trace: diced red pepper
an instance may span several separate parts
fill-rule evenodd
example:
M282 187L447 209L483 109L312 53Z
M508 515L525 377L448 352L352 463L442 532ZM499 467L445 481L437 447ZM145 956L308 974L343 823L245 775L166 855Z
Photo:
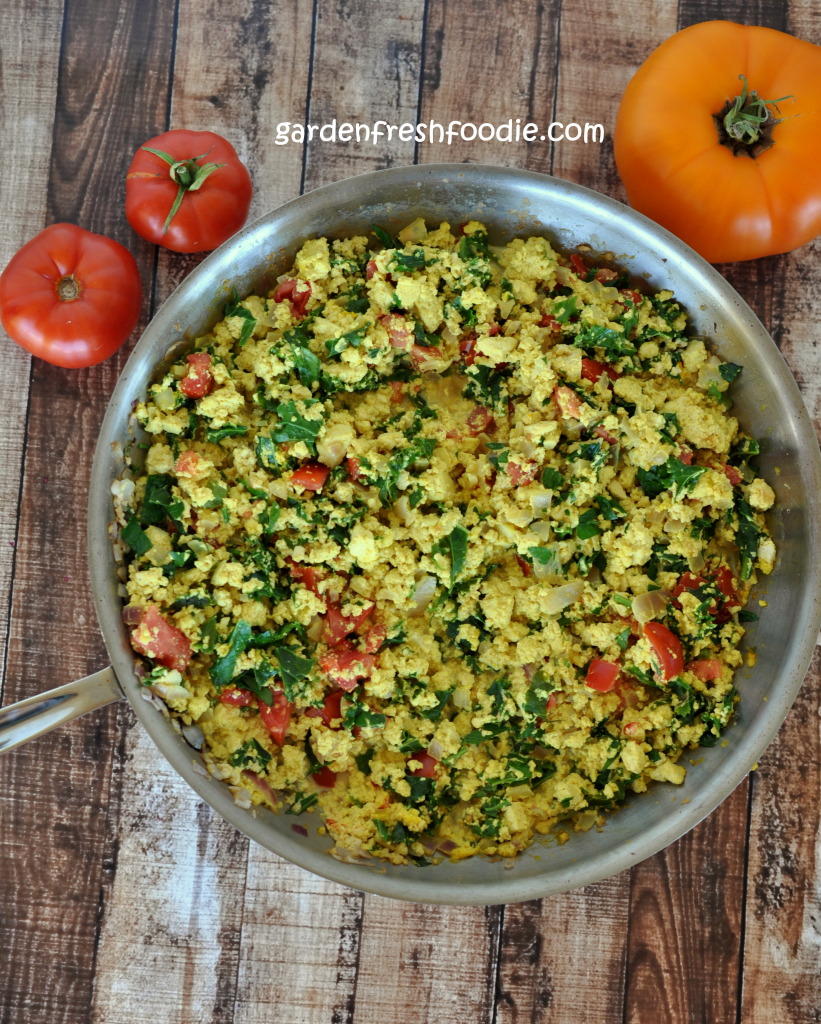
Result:
M131 634L131 644L138 653L148 656L162 666L180 671L186 668L191 658L192 652L191 643L183 632L168 622L160 613L156 605L151 604L143 611L137 624Z
M212 362L212 356L206 352L194 352L186 356L189 366L187 374L179 381L179 390L189 398L199 399L209 394L213 389L215 381L210 369Z
M293 279L286 279L279 284L275 290L273 298L275 302L290 301L291 313L294 318L304 318L308 301L311 295L312 289L310 283Z
M358 681L369 677L376 663L377 659L375 655L353 650L337 650L328 652L319 658L320 667L336 685L346 692L350 692L355 689Z
M261 719L272 738L281 747L284 743L288 728L293 712L293 706L282 691L276 691L273 695L273 700L270 706L258 699L258 704Z
M643 628L644 635L650 644L658 661L662 679L668 680L680 674L684 666L681 640L662 623L654 621L646 622Z
M321 490L328 478L330 473L329 467L317 462L310 462L302 465L291 474L291 481L296 485L308 490L316 492Z
M596 691L604 693L613 689L621 671L620 663L594 658L589 664L585 678L585 684Z
M495 422L492 412L484 406L480 405L474 408L467 416L467 424L471 435L475 437L482 433L489 432L492 426Z
M241 707L256 706L257 702L256 696L248 690L235 687L222 690L219 695L219 702L226 705L236 707Z
M438 777L438 771L439 761L427 752L419 752L411 755L410 760L420 763L418 767L408 772L415 777L434 778Z

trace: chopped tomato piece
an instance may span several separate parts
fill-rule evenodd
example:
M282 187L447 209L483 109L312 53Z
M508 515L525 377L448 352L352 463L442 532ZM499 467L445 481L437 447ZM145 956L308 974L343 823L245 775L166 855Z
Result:
M338 650L328 652L319 658L319 665L329 678L343 690L349 692L355 689L358 681L369 677L375 665L377 660L375 655L353 650Z
M591 359L587 357L582 357L581 377L594 383L598 381L604 373L612 380L618 379L620 375L615 368L606 363Z
M550 693L546 702L546 711L549 711L556 707L558 703L558 696L555 691Z
M570 262L575 273L582 278L586 278L588 271L588 267L582 258L577 253L572 253L570 256Z
M412 362L416 368L421 368L429 361L441 358L441 350L437 347L426 347L417 345L413 345L410 350Z
M160 613L156 605L151 604L143 611L137 624L131 634L131 644L138 653L148 656L161 665L168 668L183 671L189 663L192 653L191 643L183 632L168 622Z
M363 607L360 611L353 615L344 616L336 605L328 605L325 621L324 638L329 645L336 646L349 635L355 632L374 610L374 604L370 604Z
M355 482L358 482L362 477L360 465L358 458L354 457L348 457L345 461L346 468L350 479Z
M330 468L319 463L310 462L302 465L291 474L291 480L294 484L311 491L320 491L326 482L330 473Z
M561 324L552 313L544 313L538 325L539 327L546 328L554 332L560 332L562 328Z
M522 572L523 576L527 577L531 576L532 572L532 565L523 558L517 554L516 559Z
M229 706L240 707L254 706L258 703L256 696L248 690L236 687L223 689L219 695L219 702Z
M419 766L408 773L414 776L429 778L436 778L438 774L438 768L439 762L431 755L426 752L419 752L411 755L410 761L419 762Z
M342 717L341 708L341 701L344 695L343 690L334 690L327 694L324 699L322 708L313 707L309 707L305 713L307 717L314 717L321 718L323 724L332 729L339 729L341 724L333 725L334 721L340 722Z
M281 302L287 299L290 303L292 316L299 319L305 315L306 307L312 291L310 283L293 279L286 279L279 284L275 290L273 298L275 302Z
M691 465L693 461L693 451L683 446L679 451L677 455L679 461L686 465Z
M190 450L185 450L179 456L174 467L174 473L178 476L196 476L200 470L200 457L197 452Z
M554 389L553 398L557 406L562 417L567 418L574 418L578 419L581 409L581 402L578 396L572 389L566 386L561 386Z
M287 731L293 712L293 706L282 691L276 691L273 695L273 700L270 706L259 699L258 703L261 719L272 738L281 747L284 743Z
M685 668L695 674L697 678L704 682L717 680L721 677L722 667L721 662L717 659L697 659L690 662Z
M535 478L538 468L537 464L531 461L521 463L511 460L506 465L507 472L511 481L514 486L526 486L532 482Z
M399 314L393 314L389 313L380 315L378 318L380 322L387 330L391 347L403 350L407 350L411 348L413 343L413 333L408 327L407 322L404 317Z
M188 397L198 399L208 395L214 387L214 378L210 369L212 362L211 354L205 352L193 352L186 357L189 365L188 373L179 381L179 390Z
M630 289L622 289L620 294L633 303L634 307L640 305L643 300L642 295L637 291Z
M601 283L606 284L614 280L619 276L617 271L608 267L603 267L596 269L594 276L595 280Z
M475 437L484 432L488 432L495 422L492 412L484 406L480 405L474 408L467 416L467 424L471 435Z
M297 562L290 558L286 559L292 578L297 582L302 584L309 590L318 595L318 583L326 578L326 574L320 570L315 566Z
M617 443L618 439L605 428L598 424L593 430L593 433L609 444L613 445Z
M724 474L730 482L732 486L736 486L742 483L743 478L737 468L725 463L721 468Z
M616 662L611 662L603 659L595 658L589 664L585 678L585 685L599 692L608 692L613 689L621 671L621 666Z
M382 623L377 623L371 626L364 638L362 648L364 652L375 654L380 650L386 639L387 635L387 627Z
M336 781L336 773L331 770L328 766L322 766L317 772L313 773L311 777L316 784L325 788L334 788Z
M668 680L680 674L684 667L682 642L662 623L654 621L646 622L643 628L644 635L649 642L658 661L662 678Z
M367 262L366 269L366 280L371 280L377 272L377 265L375 259L371 259Z
M478 338L476 332L471 332L463 337L459 343L459 349L466 366L471 366L474 362L477 354L475 349Z

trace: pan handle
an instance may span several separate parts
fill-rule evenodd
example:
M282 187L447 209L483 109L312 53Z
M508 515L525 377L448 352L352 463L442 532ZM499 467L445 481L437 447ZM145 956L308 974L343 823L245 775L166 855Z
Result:
M68 721L120 699L124 696L112 668L109 666L97 672L73 682L4 707L0 708L0 753L10 750Z

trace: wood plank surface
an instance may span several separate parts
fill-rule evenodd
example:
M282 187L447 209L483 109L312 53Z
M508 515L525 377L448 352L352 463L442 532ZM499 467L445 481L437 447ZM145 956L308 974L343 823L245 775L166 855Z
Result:
M0 905L3 909L2 946L7 978L0 995L0 1020L86 1023L94 971L94 941L104 861L111 855L105 825L112 765L117 749L118 712L109 708L91 719L48 735L2 761L0 793L0 835L4 836L4 869L0 875ZM11 701L101 668L107 660L96 624L87 579L85 499L93 449L108 396L125 354L88 371L66 371L36 360L32 363L26 450L5 695ZM62 34L50 167L40 182L49 221L70 220L125 241L121 185L132 147L132 130L139 137L153 102L165 103L165 90L154 69L162 66L162 44L172 12L163 4L120 2L104 6L82 1L73 4ZM54 18L48 30L60 34L60 23ZM142 98L138 106L131 101L135 88Z
M89 716L0 759L0 1024L270 1024L369 1024L419 1022L487 1024L817 1024L821 1017L821 666L818 653L795 707L756 771L694 832L629 872L573 892L504 907L454 908L393 902L324 881L250 843L210 810L165 764L125 704ZM122 214L124 172L137 145L171 125L214 130L232 140L254 176L253 217L305 191L349 175L396 164L439 161L509 164L555 174L623 199L610 144L619 97L634 68L676 28L713 17L769 25L821 43L821 12L813 0L677 0L602 0L386 0L377 7L362 0L239 0L227 10L222 0L4 1L0 9L0 121L6 137L0 183L0 265L45 223L66 218L119 239L136 255L146 290L142 323L202 258L161 252L136 237ZM0 609L5 703L101 667L106 662L86 583L85 503L93 446L107 399L132 344L98 368L70 373L40 363L0 337ZM720 268L771 331L799 383L821 438L819 242L794 253ZM279 124L514 123L601 123L603 142L469 140L420 142L397 135L358 145L322 138L277 144Z

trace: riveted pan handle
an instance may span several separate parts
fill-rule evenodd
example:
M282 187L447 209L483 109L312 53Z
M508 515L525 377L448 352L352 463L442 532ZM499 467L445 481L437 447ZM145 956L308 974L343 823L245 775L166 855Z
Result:
M108 666L104 669L73 682L4 707L0 708L0 753L10 750L68 721L120 699L124 696L112 668Z

